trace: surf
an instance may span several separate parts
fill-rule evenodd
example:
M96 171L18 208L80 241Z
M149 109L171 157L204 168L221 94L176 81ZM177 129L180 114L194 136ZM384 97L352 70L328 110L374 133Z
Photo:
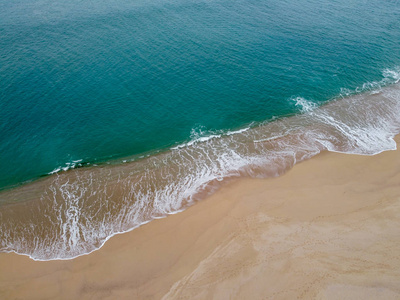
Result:
M400 88L397 68L392 72L383 71L383 79L370 90L370 83L345 95L341 94L319 106L303 97L297 96L286 99L299 109L296 114L226 131L208 131L201 127L193 129L191 140L152 155L139 158L125 158L117 163L93 165L58 170L49 176L14 189L1 192L0 221L0 251L27 255L35 260L71 259L98 250L111 236L132 230L155 219L179 212L210 195L229 181L240 177L263 178L280 176L292 168L295 164L310 158L324 151L330 151L362 155L374 155L383 151L396 150L396 144L392 138L400 132Z

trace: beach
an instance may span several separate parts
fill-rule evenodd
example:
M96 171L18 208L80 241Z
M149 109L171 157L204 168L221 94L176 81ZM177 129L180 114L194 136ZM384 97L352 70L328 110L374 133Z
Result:
M224 186L213 195L180 213L150 222L128 233L114 236L98 251L70 260L36 262L26 256L9 253L0 253L0 298L5 299L296 299L398 299L400 295L400 187L400 153L397 149L372 156L353 155L325 152L301 163L280 177L264 179L237 179ZM398 135L395 142L400 142Z
M337 0L333 2L305 1L220 0L216 1L133 1L116 0L111 3L54 0L50 6L43 0L22 0L17 3L0 0L0 299L362 299L400 299L399 231L400 209L400 158L398 148L400 137L400 7L393 1L375 2Z

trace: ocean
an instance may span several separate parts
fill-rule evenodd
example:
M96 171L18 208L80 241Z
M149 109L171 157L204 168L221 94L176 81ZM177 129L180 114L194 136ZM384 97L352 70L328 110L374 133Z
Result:
M210 194L234 178L243 177L263 178L280 176L299 162L325 151L370 155L397 148L393 138L400 130L400 1L328 1L208 0L204 1L168 0L133 1L121 0L98 3L92 1L0 0L0 251L24 254L36 260L69 259L97 250L113 235L131 230L154 219L181 211Z

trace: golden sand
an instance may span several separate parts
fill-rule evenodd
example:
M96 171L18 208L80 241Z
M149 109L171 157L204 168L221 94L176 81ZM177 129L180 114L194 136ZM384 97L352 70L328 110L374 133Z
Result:
M181 213L149 223L131 232L113 237L99 251L68 261L35 262L27 257L14 254L0 254L0 299L291 299L400 299L400 151L390 151L374 156L361 156L332 153L325 153L297 165L286 174L278 178L261 180L241 179L227 185L212 196Z

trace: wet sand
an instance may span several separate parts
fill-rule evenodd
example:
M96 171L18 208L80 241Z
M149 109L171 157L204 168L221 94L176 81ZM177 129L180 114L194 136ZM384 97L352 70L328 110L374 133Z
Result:
M207 199L181 213L149 223L131 232L113 237L99 251L68 261L37 262L21 255L0 253L0 299L268 299L400 299L400 151L390 151L374 156L359 156L325 152L296 166L282 177L270 179L242 179L232 182Z

